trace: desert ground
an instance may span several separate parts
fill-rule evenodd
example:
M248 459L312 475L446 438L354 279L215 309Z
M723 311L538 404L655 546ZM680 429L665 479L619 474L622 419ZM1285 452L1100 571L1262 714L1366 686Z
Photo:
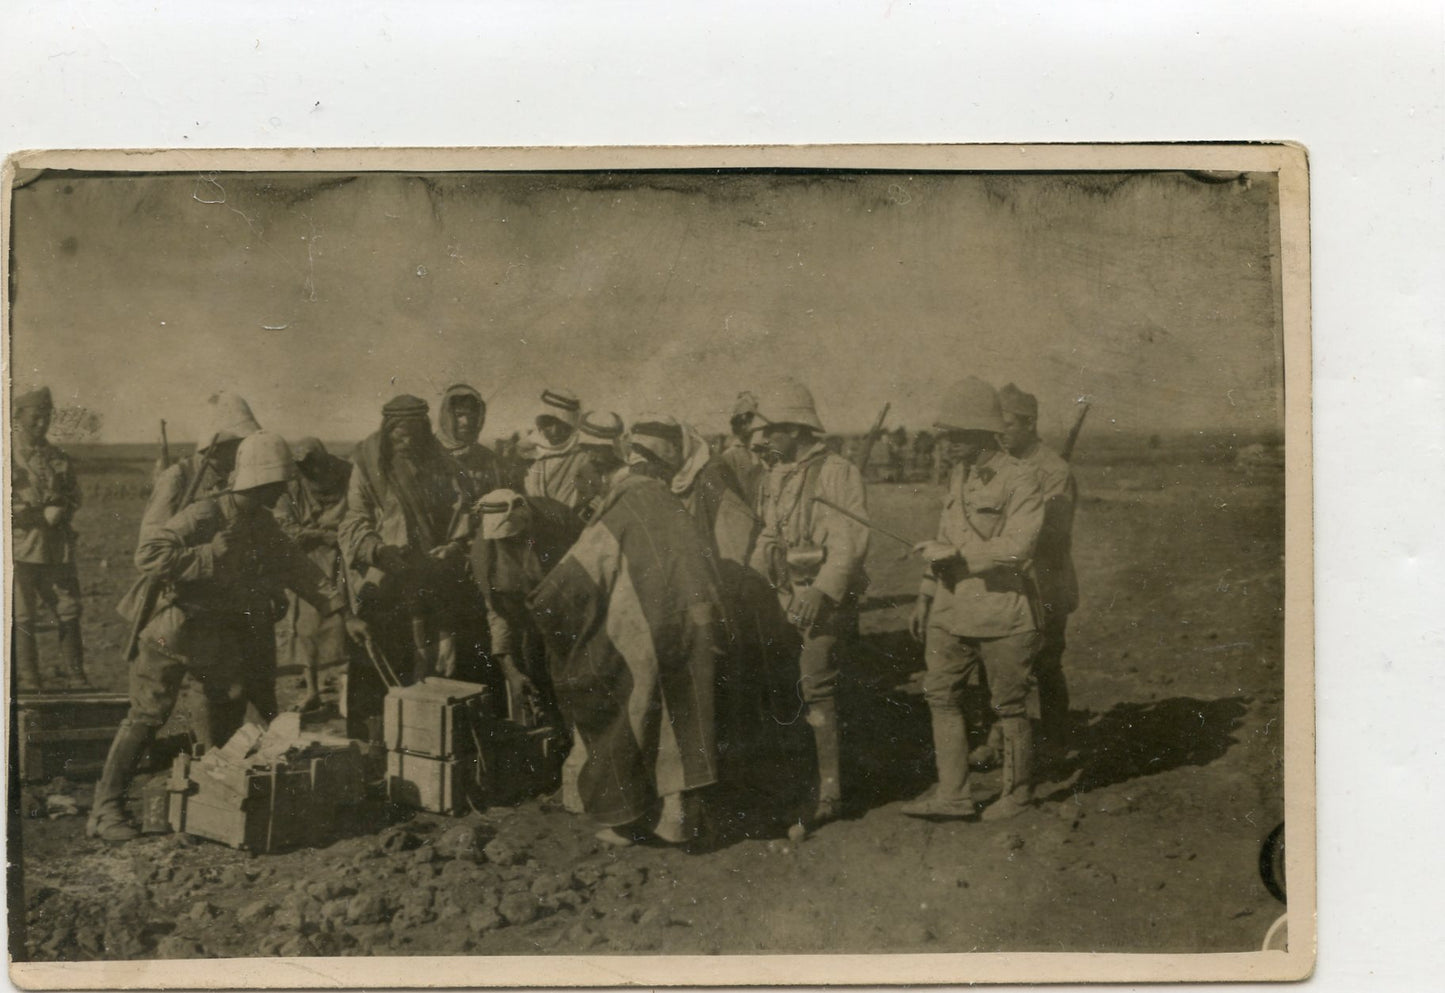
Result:
M1260 881L1260 846L1283 815L1283 472L1273 465L1236 466L1238 440L1114 441L1100 431L1096 444L1081 446L1075 554L1084 601L1071 622L1066 666L1078 730L1073 749L1039 788L1036 809L1005 823L932 823L903 817L897 807L932 781L928 721L920 690L921 651L905 632L919 565L887 538L874 539L861 635L844 674L846 817L799 842L788 839L786 812L728 819L747 800L716 790L722 825L715 848L698 853L648 846L605 850L588 824L545 797L453 818L384 807L359 809L341 838L323 847L259 856L181 835L156 835L116 848L83 837L83 816L28 818L35 795L61 788L88 806L89 782L25 790L11 806L11 952L18 959L59 960L289 955L1036 951L1209 952L1255 950L1283 908ZM78 453L88 502L78 517L90 672L102 688L124 689L120 647L127 629L113 607L134 576L130 553L149 481L148 455L97 448ZM926 481L870 485L870 512L887 528L922 539L934 530L942 490ZM808 750L787 748L777 764L807 778ZM300 696L297 673L282 668L282 706ZM997 771L974 782L980 799L998 786Z

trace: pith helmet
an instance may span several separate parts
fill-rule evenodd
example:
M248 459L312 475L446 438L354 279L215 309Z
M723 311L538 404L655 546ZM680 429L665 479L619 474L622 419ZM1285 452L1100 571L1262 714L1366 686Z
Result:
M261 430L246 401L240 396L226 392L220 392L209 397L209 421L207 431L201 436L199 448L204 450L219 442L241 440Z
M759 428L771 424L794 424L808 427L819 433L826 433L817 413L813 397L808 388L796 380L790 378L779 381L770 388L763 391L757 402L758 406L754 427Z
M289 447L281 436L271 432L259 431L244 438L238 447L235 470L231 490L238 492L252 489L272 483L289 481L295 477L295 466Z
M935 421L935 427L947 430L974 430L1001 433L1004 429L998 394L991 386L975 377L970 376L954 384L947 390L942 407Z

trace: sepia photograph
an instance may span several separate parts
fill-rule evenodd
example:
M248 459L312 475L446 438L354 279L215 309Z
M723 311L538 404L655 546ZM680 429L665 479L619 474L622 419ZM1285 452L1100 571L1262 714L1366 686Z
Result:
M1303 978L1315 962L1314 735L1308 195L1305 150L1288 144L1169 144L95 152L23 152L5 163L8 938L12 981L24 988L187 986L774 984Z

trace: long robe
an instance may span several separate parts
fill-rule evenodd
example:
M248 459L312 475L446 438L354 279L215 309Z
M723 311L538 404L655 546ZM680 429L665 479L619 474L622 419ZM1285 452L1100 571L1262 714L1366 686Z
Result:
M578 784L585 810L604 825L623 826L647 814L657 797L710 785L716 781L714 690L721 610L715 575L692 517L662 482L630 475L617 481L581 537L534 591L529 605L548 647L553 682L563 714L580 735L588 753Z
M346 511L346 494L352 464L328 453L322 455L325 467L317 481L299 475L289 483L287 495L278 503L275 515L282 530L297 543L329 578L344 589L346 581L336 534ZM278 643L283 657L292 664L304 667L313 662L324 666L346 660L349 648L341 612L323 618L303 599L289 592L287 616L278 625Z

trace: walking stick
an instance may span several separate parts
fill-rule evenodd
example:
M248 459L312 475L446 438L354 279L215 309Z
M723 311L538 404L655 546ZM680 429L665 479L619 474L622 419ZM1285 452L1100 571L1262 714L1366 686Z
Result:
M910 551L919 543L879 525L871 522L820 496L814 496L813 501L821 504L849 519L908 547Z

